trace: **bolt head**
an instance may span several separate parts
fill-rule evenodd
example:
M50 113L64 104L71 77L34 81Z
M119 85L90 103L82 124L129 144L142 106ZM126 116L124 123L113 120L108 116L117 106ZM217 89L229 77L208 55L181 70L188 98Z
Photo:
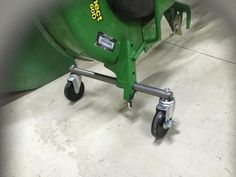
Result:
M173 123L172 124L172 120L167 120L169 121L164 122L163 127L165 129L167 129L171 128Z
M170 92L171 91L170 88L166 88L164 89L166 93Z
M75 65L71 65L69 69L71 70L75 68Z

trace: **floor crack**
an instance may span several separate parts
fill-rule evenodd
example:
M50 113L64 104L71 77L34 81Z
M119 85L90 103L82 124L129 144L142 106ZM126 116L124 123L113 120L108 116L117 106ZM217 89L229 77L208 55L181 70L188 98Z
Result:
M165 41L163 42L177 47L191 51L196 53L210 57L215 59L230 63L236 65L236 62L227 60L222 58L218 57L208 54L202 52L192 49L178 45L167 41Z

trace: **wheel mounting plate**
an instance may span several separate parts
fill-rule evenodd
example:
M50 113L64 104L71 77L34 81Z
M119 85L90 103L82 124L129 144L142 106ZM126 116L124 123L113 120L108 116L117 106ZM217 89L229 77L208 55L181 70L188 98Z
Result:
M158 110L164 111L166 116L165 117L165 122L163 124L163 128L168 129L172 126L172 118L174 113L175 107L175 99L174 97L170 100L160 98L159 102L156 108Z
M79 76L75 74L70 74L70 75L67 80L68 82L72 82L76 95L77 94L80 92L80 87L82 79L81 76Z

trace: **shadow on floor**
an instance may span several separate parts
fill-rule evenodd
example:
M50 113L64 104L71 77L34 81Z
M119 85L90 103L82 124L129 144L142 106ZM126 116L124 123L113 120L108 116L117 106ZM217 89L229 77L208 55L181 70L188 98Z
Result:
M27 94L31 93L33 90L29 90L31 91L22 91L18 92L4 93L0 94L0 107L8 104L26 95Z

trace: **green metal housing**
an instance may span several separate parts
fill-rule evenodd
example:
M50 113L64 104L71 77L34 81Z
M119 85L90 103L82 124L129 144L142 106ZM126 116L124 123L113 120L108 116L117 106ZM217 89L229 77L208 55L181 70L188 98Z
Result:
M138 58L141 52L148 50L153 43L161 39L161 21L163 14L169 23L172 30L174 30L174 21L177 16L181 16L181 20L184 12L187 14L187 29L190 26L191 14L190 8L186 5L172 0L154 0L155 4L154 13L153 17L148 19L123 20L113 12L106 0L73 0L66 4L58 3L56 11L53 15L41 17L37 24L38 27L51 44L64 54L74 58L82 59L85 57L89 57L104 63L104 66L116 74L117 80L116 85L124 90L124 94L123 98L128 101L132 100L134 96L134 91L133 86L136 81L136 69L135 62ZM97 42L99 33L104 34L113 40L115 44L112 50L99 46Z
M33 26L25 36L20 43L19 46L17 46L13 56L14 59L9 67L9 71L7 74L7 83L0 85L0 92L2 93L15 92L35 89L44 85L54 80L68 72L68 67L72 65L74 62L71 57L69 58L63 55L51 45L47 41L39 30L33 25Z

